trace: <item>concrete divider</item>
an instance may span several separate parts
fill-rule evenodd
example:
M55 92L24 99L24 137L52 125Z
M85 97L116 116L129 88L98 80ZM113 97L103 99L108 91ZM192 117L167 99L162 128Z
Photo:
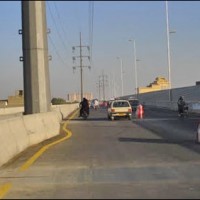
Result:
M67 104L67 107L64 103L64 105L54 105L52 106L52 110L58 111L62 114L62 118L65 119L70 113L79 108L79 104L77 103L73 104Z
M28 147L29 143L29 138L26 131L23 121L22 117L16 117L18 118L7 119L9 120L4 120L0 121L0 144L0 165L2 165L5 163L15 155L16 155Z
M24 124L26 131L27 134L29 138L29 146L39 143L44 140L48 139L58 134L60 130L60 118L56 112L46 112L48 113L44 113L29 115L23 117Z
M18 113L23 113L24 111L24 107L8 107L4 108L0 108L0 115L4 115Z
M71 113L78 108L78 104L68 104L64 105L52 107L52 112L34 114L14 117L8 119L0 120L0 167L28 147L32 146L57 135L60 133L60 123L64 117L65 118Z

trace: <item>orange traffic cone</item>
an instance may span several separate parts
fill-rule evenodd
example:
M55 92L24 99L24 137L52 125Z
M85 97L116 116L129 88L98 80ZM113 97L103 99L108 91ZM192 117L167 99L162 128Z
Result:
M143 106L140 104L138 107L138 114L137 112L138 118L143 118L144 110L143 111Z

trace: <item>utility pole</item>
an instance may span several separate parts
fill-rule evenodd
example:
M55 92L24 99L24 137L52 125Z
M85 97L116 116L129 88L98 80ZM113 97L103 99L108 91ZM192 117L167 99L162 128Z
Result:
M103 96L103 100L105 100L105 86L107 86L108 80L107 79L107 75L104 74L104 70L102 73L103 74L99 76L100 80L102 84L102 88L103 92L102 90Z
M80 79L81 87L80 85L81 89L81 102L83 98L83 67L89 67L87 68L91 69L91 66L83 66L83 57L87 57L90 61L90 56L83 56L82 53L82 48L85 47L89 50L88 51L90 50L89 46L83 46L82 44L81 35L81 31L80 34L80 45L78 46L74 46L72 47L73 53L76 47L79 48L80 48L80 55L78 56L73 56L72 59L73 57L73 62L77 59L75 58L79 58L80 60L80 66L74 66L73 69L74 70L78 67L80 67Z
M101 95L100 91L102 84L101 86L101 81L99 76L99 80L97 84L96 82L98 90L98 98L100 101Z
M116 96L116 90L115 86L116 88L115 81L115 74L113 72L113 89L114 87L113 95L114 99Z

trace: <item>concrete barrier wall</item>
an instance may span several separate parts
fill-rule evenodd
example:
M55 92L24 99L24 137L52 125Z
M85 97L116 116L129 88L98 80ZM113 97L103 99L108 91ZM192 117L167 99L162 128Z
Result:
M140 94L138 96L139 101L143 104L153 106L170 109L173 110L177 110L177 101L180 96L184 96L184 98L189 105L189 112L191 112L200 113L200 87L198 84L197 86L193 86L187 87L177 88L171 89L171 94L172 100L170 103L169 98L169 90L164 90L153 92L151 92ZM136 95L132 94L134 95L128 95L121 98L127 99L131 97L136 99Z
M43 113L24 116L23 117L24 124L26 131L26 132L29 138L29 146L39 143L44 140L48 139L56 135L60 132L60 122L62 118L60 113L54 111L54 112Z
M0 148L0 167L28 147L32 146L57 135L60 133L60 123L64 117L65 118L72 112L78 108L78 104L66 104L68 105L53 106L51 112L34 114L30 115L19 116L3 120L0 120L0 139L1 143Z
M79 108L79 103L76 103L72 104L67 104L67 107L64 103L64 105L54 105L52 106L52 110L57 111L59 111L62 115L63 119L64 119L73 111Z
M67 117L68 113L73 111L74 108L78 108L79 107L79 103L73 103L69 104L55 105L53 105L51 106L51 110L56 110L62 112L64 117ZM24 106L20 106L22 107L10 107L0 108L0 115L5 115L19 113L23 113L24 111Z
M21 107L12 107L0 108L0 115L4 115L16 113L23 113L24 111L24 107L23 106Z
M26 135L26 130L24 126L23 121L21 118L18 118L14 119L4 120L0 121L0 139L1 143L0 148L0 166L7 162L7 161L15 155L17 154L27 147L29 143L29 139L27 133ZM12 129L12 124L18 127L16 130ZM16 133L20 133L19 134L17 137Z

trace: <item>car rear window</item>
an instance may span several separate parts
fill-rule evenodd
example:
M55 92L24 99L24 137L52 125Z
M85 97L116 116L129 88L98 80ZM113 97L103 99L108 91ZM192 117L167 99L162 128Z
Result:
M128 102L114 102L113 105L113 107L129 107L130 106Z

